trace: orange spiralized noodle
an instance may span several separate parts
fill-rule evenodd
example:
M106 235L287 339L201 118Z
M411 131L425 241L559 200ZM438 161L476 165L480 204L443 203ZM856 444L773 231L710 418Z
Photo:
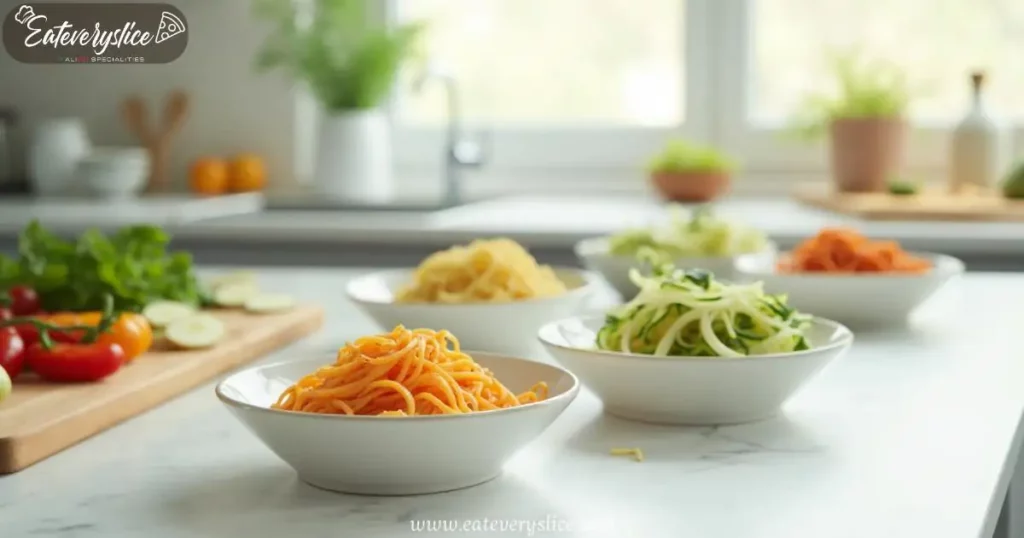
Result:
M779 271L791 273L807 272L824 273L923 273L931 269L931 262L912 255L903 250L898 243L891 241L873 241L854 230L846 228L827 228L822 230L815 236L799 244L788 258L779 263Z
M514 407L543 400L548 397L548 386L541 381L522 394L513 394L486 369L460 350L458 339L447 331L420 329L410 330L400 325L390 333L361 337L339 349L336 362L302 378L282 393L272 408L283 410L330 414L392 416L460 414Z

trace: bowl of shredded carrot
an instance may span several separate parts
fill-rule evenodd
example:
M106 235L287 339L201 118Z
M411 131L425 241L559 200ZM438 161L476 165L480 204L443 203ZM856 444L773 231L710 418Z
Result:
M953 257L941 254L908 252L897 241L872 239L851 228L826 228L802 242L789 252L781 254L775 267L740 262L738 271L744 281L764 281L766 292L787 295L790 305L847 324L884 323L905 320L950 280L965 271L963 262Z
M364 336L344 344L334 358L315 357L250 368L231 375L217 386L216 394L231 412L278 456L296 470L300 479L319 488L354 494L405 495L443 492L478 485L499 475L505 462L542 433L577 396L580 384L573 374L555 365L489 353L463 351L457 338L446 330L411 329L399 325L389 332Z

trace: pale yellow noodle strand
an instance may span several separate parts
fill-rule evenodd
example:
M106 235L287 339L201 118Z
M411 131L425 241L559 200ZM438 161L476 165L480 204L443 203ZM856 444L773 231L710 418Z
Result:
M428 256L415 270L412 282L396 294L397 302L458 303L489 302L503 302L560 295L567 291L566 287L549 266L539 265L534 257L519 244L508 239L476 240L465 246L457 246Z

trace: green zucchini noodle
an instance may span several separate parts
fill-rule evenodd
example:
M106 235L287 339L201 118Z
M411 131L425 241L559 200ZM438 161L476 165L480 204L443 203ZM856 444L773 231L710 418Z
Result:
M649 228L627 230L609 237L609 253L615 256L625 256L665 263L681 258L704 257L726 257L763 251L768 245L768 238L760 231L748 226L717 217L707 207L701 207L689 215L675 205L672 210L672 221L666 225Z
M634 268L629 276L641 291L633 300L607 313L605 323L597 334L596 343L599 349L657 356L720 357L730 358L807 350L809 346L804 334L810 324L811 317L787 306L785 296L765 294L762 282L747 284L725 284L716 280L711 273L698 269L682 270L670 265L663 265L654 269L652 276L644 277Z

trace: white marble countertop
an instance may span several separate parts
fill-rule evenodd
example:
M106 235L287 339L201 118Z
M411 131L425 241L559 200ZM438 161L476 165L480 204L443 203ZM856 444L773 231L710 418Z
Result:
M512 460L501 477L482 486L440 495L397 498L347 496L318 490L298 482L293 471L231 417L214 396L211 383L16 474L0 477L0 536L201 537L391 537L415 535L411 527L425 520L455 520L471 529L491 525L525 525L521 532L436 532L440 536L529 536L525 521L542 522L574 532L538 532L533 536L680 538L881 538L898 537L959 538L991 535L1019 448L1019 427L1024 405L1024 365L1019 352L1020 304L1024 303L1024 276L971 274L950 285L908 328L887 333L857 334L853 350L787 405L785 417L750 425L715 428L686 428L645 425L602 416L598 400L586 390L544 435ZM262 273L268 288L285 287L312 301L330 297L326 329L295 347L265 359L271 361L324 350L375 327L343 300L342 285L353 273L345 270L275 270ZM643 464L607 454L614 446L639 446L647 456Z

